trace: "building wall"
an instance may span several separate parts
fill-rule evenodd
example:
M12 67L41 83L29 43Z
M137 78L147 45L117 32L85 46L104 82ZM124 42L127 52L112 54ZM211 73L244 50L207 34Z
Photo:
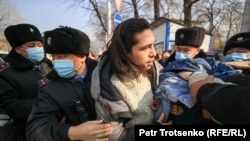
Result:
M168 30L169 34L168 33L169 38L168 45L167 44L166 48L171 50L174 51L175 49L175 32L179 29L185 27L183 25L177 24L169 21L168 20L167 25L169 28L168 27L169 32Z
M161 25L153 30L153 33L156 39L156 40L155 46L156 52L161 54L163 50L164 51L165 49L165 39L166 35L165 34L166 30L166 26L165 24L161 24Z
M212 36L208 34L206 34L202 45L201 48L202 49L206 52L210 51L212 47L211 48L212 44Z
M160 53L165 50L169 50L169 49L173 51L175 50L175 33L179 28L183 28L185 26L169 21L165 22L167 23L163 23L157 27L156 26L153 30L153 33L156 39L155 47L157 52ZM210 49L211 44L212 40L212 36L208 34L206 34L202 45L201 48L206 52L208 52Z
M244 9L242 23L241 28L241 32L249 32L250 30L250 16L249 12L250 6L250 0L245 0L245 8Z

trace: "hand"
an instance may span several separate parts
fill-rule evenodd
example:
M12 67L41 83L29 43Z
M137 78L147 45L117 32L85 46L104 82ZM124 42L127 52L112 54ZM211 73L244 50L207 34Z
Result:
M211 75L208 76L208 77L200 81L194 82L196 83L191 84L190 89L190 93L192 98L196 101L197 99L197 94L201 86L202 86L207 83L213 83L214 81L214 77Z
M151 109L154 111L158 110L160 106L160 99L158 98L154 98L153 103L151 106Z
M165 123L162 122L164 118L164 114L162 112L158 120L157 119L157 123L161 124L162 125L172 125L172 121L169 121Z
M181 78L185 80L189 80L190 75L194 72L179 72L178 74Z
M202 112L203 118L210 120L212 120L211 115L206 109L202 109Z
M113 131L113 129L109 123L105 124L104 125L103 120L96 120L94 121L88 121L76 126L73 126L69 128L68 135L71 141L72 140L83 140L100 141L107 141L109 140L108 137Z
M228 62L224 63L238 69L249 69L250 67L250 61L230 61L232 62Z
M184 112L182 107L175 104L171 104L170 111L171 114L177 116L181 115L183 112Z

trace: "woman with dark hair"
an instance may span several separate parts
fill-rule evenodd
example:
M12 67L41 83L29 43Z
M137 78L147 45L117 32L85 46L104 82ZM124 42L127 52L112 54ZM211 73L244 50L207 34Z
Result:
M150 107L153 101L153 92L158 82L159 71L162 67L158 62L154 60L156 53L154 47L155 39L150 24L144 19L132 18L123 22L117 26L108 45L108 50L104 52L99 61L97 66L93 72L91 89L91 93L96 102L96 110L98 118L110 123L114 129L112 134L109 139L112 141L125 140L134 141L134 125L153 124L153 112Z

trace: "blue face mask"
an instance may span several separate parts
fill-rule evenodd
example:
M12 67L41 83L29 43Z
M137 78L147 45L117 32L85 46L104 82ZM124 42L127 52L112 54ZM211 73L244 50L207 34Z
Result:
M43 59L45 54L44 51L43 47L33 47L26 49L28 55L28 59L31 61L36 63L42 61L42 59Z
M76 68L75 70L73 63L73 59L67 59L63 60L56 60L52 61L54 68L60 77L65 78L70 78L74 76L76 74L77 70Z
M187 59L188 58L192 58L188 55L190 54L176 52L175 57L176 60Z
M224 59L225 62L234 61L241 61L249 59L248 58L248 54L246 53L233 53L226 55Z

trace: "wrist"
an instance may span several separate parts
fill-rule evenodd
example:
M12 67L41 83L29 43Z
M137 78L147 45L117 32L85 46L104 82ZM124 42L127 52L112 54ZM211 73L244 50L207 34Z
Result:
M189 78L189 87L194 83L202 80L206 78L208 75L207 73L199 72L195 72L191 74Z
M77 140L78 139L77 136L77 131L76 127L72 126L71 126L68 131L68 138L71 140Z

